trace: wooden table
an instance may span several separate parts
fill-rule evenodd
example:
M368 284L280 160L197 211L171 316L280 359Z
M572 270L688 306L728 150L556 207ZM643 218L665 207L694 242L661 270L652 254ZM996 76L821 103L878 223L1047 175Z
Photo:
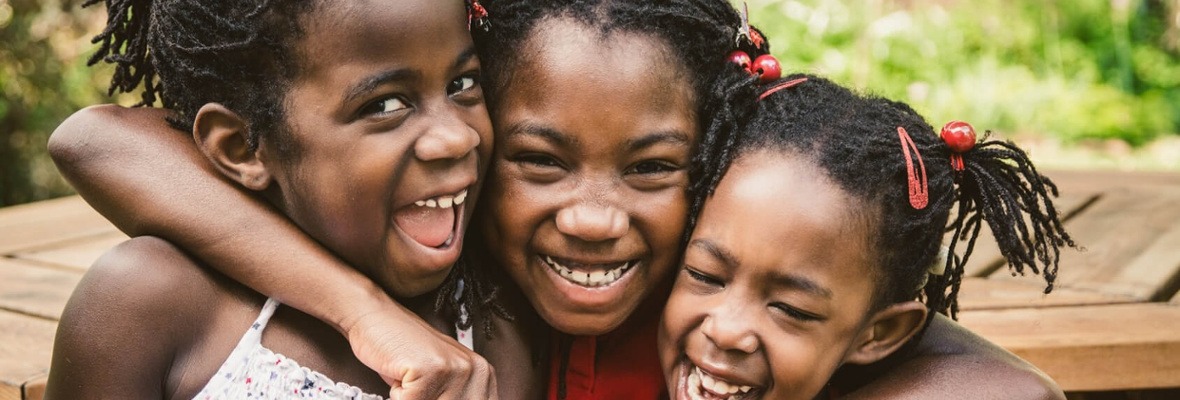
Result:
M1068 216L1067 228L1087 251L1064 253L1056 291L1042 296L1043 281L1038 277L1011 277L993 243L981 243L969 268L971 277L963 285L961 323L1027 359L1052 376L1067 391L1124 390L1180 387L1180 230L1180 174L1093 172L1049 172L1064 192L1059 203ZM0 209L0 399L41 399L50 360L53 337L60 314L74 286L93 259L126 238L76 196Z

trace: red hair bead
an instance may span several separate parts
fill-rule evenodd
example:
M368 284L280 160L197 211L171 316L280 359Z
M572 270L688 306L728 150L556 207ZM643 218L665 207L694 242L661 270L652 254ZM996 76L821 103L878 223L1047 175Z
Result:
M752 72L759 76L761 83L765 84L773 82L781 78L782 72L781 64L779 62L774 56L767 54L756 57L750 68Z
M964 160L962 155L973 148L976 143L976 134L974 128L968 123L961 121L951 121L942 128L940 136L952 151L950 159L952 167L955 171L963 171L965 168Z
M968 123L961 121L951 121L942 128L940 136L953 152L958 153L964 153L972 149L976 142L976 134L974 128Z
M740 66L745 70L750 71L752 62L750 56L745 52L740 50L736 50L728 54L726 61L736 64Z

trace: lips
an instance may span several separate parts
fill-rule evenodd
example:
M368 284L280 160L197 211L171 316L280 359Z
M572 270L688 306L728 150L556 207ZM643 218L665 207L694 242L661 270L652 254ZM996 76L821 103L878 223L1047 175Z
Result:
M393 218L398 227L412 239L426 247L435 248L442 248L451 245L454 241L457 230L456 222L462 209L461 205L466 201L467 189L452 195L445 195L419 200L413 204L402 208L395 212Z

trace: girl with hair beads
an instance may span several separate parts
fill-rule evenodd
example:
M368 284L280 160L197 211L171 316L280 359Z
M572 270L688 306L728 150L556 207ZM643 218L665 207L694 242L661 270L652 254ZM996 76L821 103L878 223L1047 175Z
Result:
M479 84L480 69L467 28L462 1L248 1L171 1L108 1L109 21L96 56L118 64L112 88L129 92L143 83L145 105L158 99L174 111L168 122L190 137L205 158L227 180L265 200L310 236L371 279L383 292L402 299L407 306L448 334L454 330L454 318L435 309L432 294L445 281L460 253L464 227L474 209L472 204L491 153L491 129ZM197 265L180 250L159 239L139 237L120 245L97 262L78 286L61 318L48 385L47 398L378 398L391 390L388 383L348 352L349 342L330 326ZM486 367L464 379L447 398L495 398L497 384ZM265 237L244 243L244 252L266 251Z
M1060 247L1075 245L1063 229L1049 194L1056 195L1055 185L1035 170L1023 151L1009 143L984 140L977 143L973 128L959 121L946 125L939 136L907 105L879 98L862 97L821 77L795 75L765 89L750 121L731 134L736 140L727 157L717 159L708 180L716 183L690 239L682 268L666 306L660 332L661 359L670 390L676 399L811 399L827 389L833 398L839 387L827 386L842 366L873 364L891 355L905 358L905 344L915 342L934 313L955 313L963 269L984 221L991 228L1013 273L1040 272L1052 290ZM939 250L950 220L949 249ZM945 256L956 254L961 241L967 243L961 257Z
M728 3L722 0L568 1L501 0L480 2L474 33L483 64L497 141L484 206L477 214L479 239L466 258L480 265L468 271L505 281L495 296L516 315L515 323L498 325L495 336L528 347L537 354L522 357L509 346L496 346L507 354L485 354L496 365L514 365L521 375L548 375L548 398L655 398L666 395L655 345L657 323L681 253L691 194L700 192L708 164L725 154L722 139L709 133L734 124L733 98L754 79L743 69L725 61L738 46L769 67L768 46ZM235 261L215 264L229 275L265 293L281 294L289 303L339 328L365 363L395 381L411 370L417 378L454 372L424 358L451 359L447 351L432 351L443 338L423 335L418 322L381 293L355 289L347 298L332 296L333 292L373 286L278 216L196 168L177 164L118 170L111 161L155 154L192 154L191 146L161 136L150 122L159 117L148 112L106 108L87 111L55 133L51 150L65 173L98 208L131 234L153 233L172 240L201 258ZM900 368L866 378L872 382L855 393L870 396L884 391L914 397L940 397L949 391L939 387L909 385L919 368L952 368L968 372L997 370L1039 378L1013 357L992 352L992 347L941 319L931 336L956 345L918 351L925 357L905 360L921 367ZM243 250L256 237L268 237L281 252L262 254ZM1015 385L980 379L977 385L1007 394ZM171 199L145 213L126 212L149 203L151 199ZM276 277L263 273L268 265L281 265L292 273ZM164 190L162 184L183 175L186 188ZM86 134L93 131L126 131L97 141ZM224 210L214 216L194 211L195 204ZM1030 378L1030 386L1052 390L1051 384ZM492 291L479 291L474 297L491 302ZM112 184L134 189L135 196L110 188ZM534 308L544 325L532 324Z

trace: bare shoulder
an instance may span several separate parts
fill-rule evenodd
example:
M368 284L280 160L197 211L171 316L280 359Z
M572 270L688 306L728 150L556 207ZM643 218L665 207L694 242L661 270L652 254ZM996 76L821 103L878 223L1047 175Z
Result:
M165 397L160 392L178 350L201 334L202 319L209 318L208 301L215 301L219 290L215 281L181 251L159 238L140 237L124 242L106 253L88 270L68 302L58 328L46 398L78 398L100 393L119 398Z
M938 315L931 324L912 357L908 358L855 392L849 398L970 399L991 399L998 398L1022 400L1065 399L1063 392L1048 376L1024 360L979 336L944 316Z

